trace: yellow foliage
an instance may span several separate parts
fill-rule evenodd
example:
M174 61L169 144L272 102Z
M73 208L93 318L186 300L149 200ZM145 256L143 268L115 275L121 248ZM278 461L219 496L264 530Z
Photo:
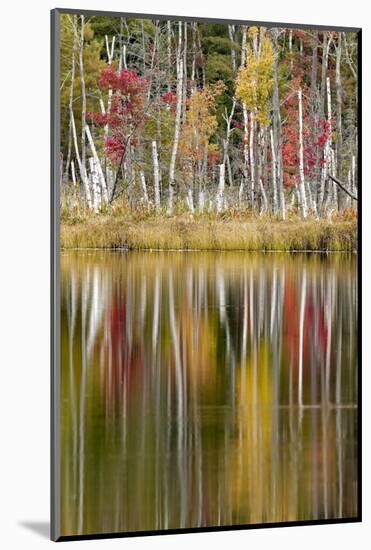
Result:
M211 137L217 129L216 104L216 98L224 91L225 87L223 81L219 81L214 84L194 92L188 102L188 107L185 121L182 128L182 135L180 143L180 150L183 157L192 162L203 159L205 152L209 145L209 141Z
M248 37L252 39L256 33L257 34L259 32L259 28L255 26L251 26L253 27L249 27L248 32Z
M273 66L274 54L271 42L268 37L263 37L261 45L261 54L256 58L250 45L246 45L247 53L247 65L240 68L237 76L236 89L236 94L246 105L249 110L256 112L257 120L263 124L268 124L269 120L269 105L270 97L273 87ZM253 30L252 27L249 32Z

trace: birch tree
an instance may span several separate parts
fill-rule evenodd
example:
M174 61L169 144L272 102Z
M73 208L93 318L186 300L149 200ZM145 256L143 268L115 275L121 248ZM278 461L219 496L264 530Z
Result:
M182 45L182 22L179 21L178 26L178 40L177 59L176 63L177 67L177 97L175 121L173 145L172 148L170 165L169 170L169 185L168 208L168 212L171 216L173 212L175 178L175 170L178 146L179 142L182 107L183 79L183 68Z
M300 180L299 184L300 204L303 219L307 218L307 206L305 186L304 167L303 137L303 125L302 102L302 91L300 88L298 91L298 108L299 130L299 168Z

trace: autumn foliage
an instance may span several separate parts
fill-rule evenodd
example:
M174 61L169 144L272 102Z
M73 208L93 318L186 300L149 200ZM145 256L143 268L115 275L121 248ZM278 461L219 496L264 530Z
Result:
M88 112L88 118L99 126L109 126L111 131L109 136L105 136L105 151L115 163L119 163L122 159L129 141L133 144L135 143L135 134L143 123L146 117L145 108L145 96L147 89L147 79L141 76L133 69L129 70L123 69L118 73L113 66L109 66L101 70L100 77L98 83L99 87L102 92L107 92L112 94L110 107L106 112Z

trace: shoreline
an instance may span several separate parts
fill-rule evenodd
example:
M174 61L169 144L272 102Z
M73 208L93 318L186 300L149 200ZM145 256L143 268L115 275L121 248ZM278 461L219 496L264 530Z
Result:
M330 221L322 219L297 220L271 220L255 218L251 219L193 219L183 216L169 218L158 217L142 220L131 219L121 216L98 216L89 217L85 219L71 220L61 222L60 245L62 250L80 249L170 251L200 251L311 252L357 252L358 225L356 219L349 220L339 219Z

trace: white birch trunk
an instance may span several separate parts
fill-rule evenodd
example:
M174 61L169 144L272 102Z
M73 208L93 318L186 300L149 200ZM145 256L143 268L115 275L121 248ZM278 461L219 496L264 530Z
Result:
M167 54L168 60L167 58L168 64L168 68L170 69L172 65L171 60L171 20L167 21ZM168 83L168 92L172 91L171 90L171 78L169 78Z
M153 160L154 182L154 198L155 206L157 210L161 208L160 191L160 177L158 157L157 147L157 143L154 139L152 142L152 156Z
M99 177L96 162L93 156L88 159L90 170L90 177L91 187L93 195L93 209L96 213L100 211L99 210L101 205L101 197L99 181Z
M255 188L255 168L254 145L254 140L255 128L254 119L254 115L251 111L250 116L250 140L249 144L250 154L250 163L251 185L251 205L252 209L254 208L255 196L254 198Z
M276 214L278 210L277 197L277 163L275 149L274 138L273 134L273 130L271 127L270 132L271 145L272 163L272 180L273 202L273 213Z
M76 185L76 180L75 167L74 162L75 161L71 160L71 171L72 179L74 187L76 187L77 183Z
M219 176L219 184L216 197L216 210L218 214L222 211L224 199L225 177L225 165L220 163L219 167L220 171Z
M187 191L187 194L186 199L187 205L191 213L194 213L194 208L193 193L191 188L189 187Z
M105 179L99 158L97 154L95 146L89 127L86 123L85 130L90 146L96 165L102 192L102 197L104 202L108 204L108 195L106 183Z
M246 103L242 102L243 117L244 129L243 139L244 147L244 159L243 170L245 185L247 184L248 176L249 149L248 138L248 116ZM244 67L246 65L247 57L247 50L246 46L247 42L247 26L244 25L242 29L242 40L241 63L241 67Z
M140 179L143 196L143 200L145 204L148 204L149 201L148 196L147 188L145 179L145 175L143 171L140 171Z
M325 192L325 187L331 165L332 157L331 151L332 141L332 115L331 94L330 79L331 78L327 77L326 82L327 104L327 117L329 129L329 137L325 145L324 156L324 164L322 172L321 185L321 199L320 204L324 204L323 203ZM325 207L327 206L330 200L331 190L331 185L329 182L328 189L328 194Z
M267 197L262 180L263 179L259 178L259 186L262 197L262 203L261 214L266 213L268 210L268 202Z
M305 219L307 216L307 207L305 187L304 166L303 138L303 126L302 103L302 90L300 89L298 90L299 118L299 177L300 175L299 189L302 217Z
M89 209L92 207L91 196L89 184L86 171L86 167L82 164L79 151L77 139L77 135L75 121L74 117L73 110L71 110L71 121L72 131L74 143L76 157L79 167L80 175L84 191L87 204Z
M69 114L73 109L73 96L75 76L75 69L76 61L75 63L76 47L77 38L76 33L76 29L75 16L73 16L73 45L72 49L71 70L71 78L69 96ZM68 156L65 171L65 176L64 176L66 183L68 180L69 160L71 156L71 148L72 126L71 116L70 114L69 129Z
M231 62L233 75L235 75L236 71L236 52L233 46L231 48ZM231 42L234 42L235 29L235 25L228 25L228 28L229 38Z
M199 191L198 200L198 208L201 213L204 211L205 205L205 192L202 190Z
M83 52L84 44L84 17L85 16L81 15L81 30L80 37L79 60L80 73L81 85L81 98L82 102L81 119L82 127L81 134L81 159L82 169L86 174L86 147L85 136L86 114L86 90L84 72Z
M351 190L354 195L357 187L356 180L356 168L355 155L353 155L352 158L352 162L351 166L352 176L351 178L352 184ZM354 202L352 199L351 205L352 203L352 207L354 207Z
M115 40L115 36L113 36L111 44L111 46L110 47L108 37L109 36L105 35L105 39L107 55L108 59L108 64L111 65L113 61L114 51ZM109 114L111 110L112 98L112 89L111 86L108 90L107 112ZM106 125L105 130L105 132L107 127L107 134L108 132L108 125Z
M168 212L171 216L173 211L175 176L175 168L180 132L181 115L182 105L183 79L183 61L181 49L182 45L182 22L179 22L179 36L177 56L177 94L176 113L175 122L174 137L169 170L169 189L168 208Z

